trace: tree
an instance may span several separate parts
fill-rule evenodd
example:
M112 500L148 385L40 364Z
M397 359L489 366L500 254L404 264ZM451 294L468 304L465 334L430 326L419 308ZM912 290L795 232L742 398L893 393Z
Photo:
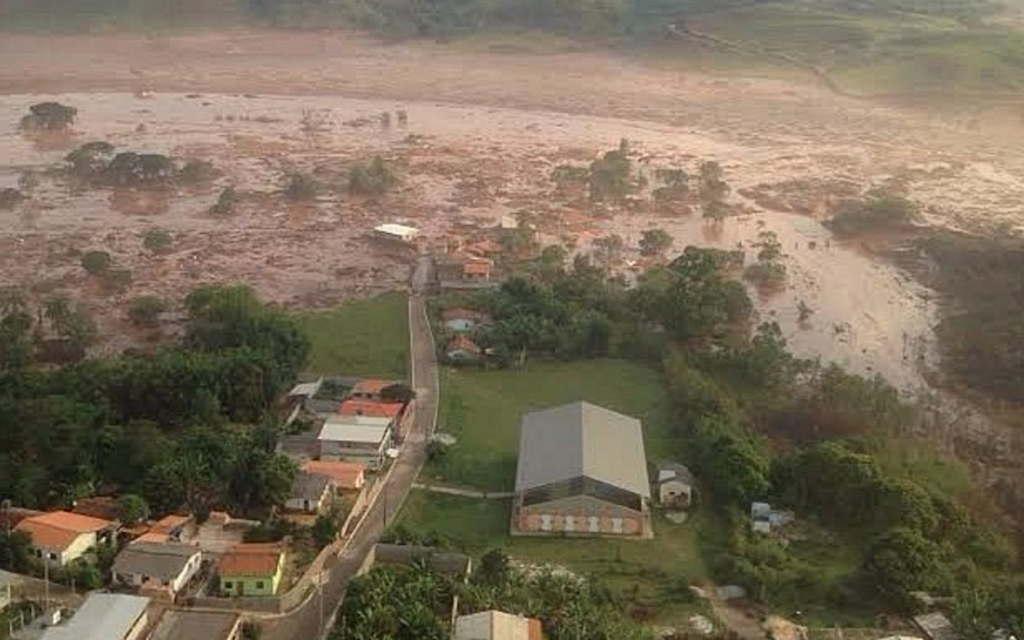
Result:
M166 230L158 228L154 228L146 231L143 236L143 244L144 248L156 254L163 254L169 252L173 243L173 236Z
M12 209L22 202L25 199L23 194L18 189L10 188L0 188L0 210L8 210Z
M159 325L159 317L166 309L166 305L160 298L150 295L134 298L129 305L128 316L134 326L151 328Z
M64 336L68 333L73 314L70 302L66 296L55 296L50 298L44 303L43 316L49 323L52 331L59 336Z
M192 184L210 182L218 177L219 172L213 164L205 160L191 159L184 164L177 176L179 181L186 184Z
M332 515L320 514L314 522L312 529L313 538L317 548L321 549L334 542L338 534L338 525L336 519Z
M224 217L232 215L235 211L235 207L238 201L238 197L234 187L229 186L221 192L216 203L212 205L209 211L211 215Z
M589 187L591 200L598 202L611 201L620 201L627 195L631 187L630 181L631 165L627 155L621 150L607 151L600 159L594 161L590 166Z
M348 186L350 192L363 195L381 195L397 185L397 178L393 172L387 165L381 156L375 156L367 165L357 164L350 169Z
M112 261L110 254L104 251L98 250L93 250L84 254L81 259L81 266L91 275L100 275L106 272L110 268Z
M913 610L915 602L911 592L921 590L927 590L935 581L941 570L939 559L939 550L936 545L918 532L905 528L898 527L885 532L873 540L868 549L864 567L873 578L874 584L880 593L902 608L909 611Z
M285 195L289 200L296 201L306 201L315 199L320 187L315 178L310 175L301 173L293 173L288 176L287 185L285 189Z
M69 164L72 173L83 178L92 178L101 174L107 167L112 159L115 148L112 144L102 141L93 141L82 145L67 155L65 159Z
M66 129L73 124L77 115L77 109L57 102L43 102L30 106L30 114L25 116L21 122L23 128L31 130L36 129L55 131Z
M604 265L605 269L609 269L621 259L621 254L625 244L621 236L614 234L596 238L593 243L595 250L595 254L600 262Z
M31 548L31 537L23 531L13 531L7 536L6 532L0 533L0 569L16 573L24 573L28 572L32 555Z
M663 229L658 228L643 231L640 243L640 250L642 255L650 257L661 256L670 248L674 240L672 236Z
M118 518L124 525L131 526L148 519L150 512L149 506L145 499L138 495L134 494L124 494L119 497L117 502Z

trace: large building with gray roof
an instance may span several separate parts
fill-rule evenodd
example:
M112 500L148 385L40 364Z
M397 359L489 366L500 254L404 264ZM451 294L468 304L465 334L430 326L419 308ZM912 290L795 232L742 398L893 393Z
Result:
M637 419L585 402L578 402L527 414L522 417L512 534L529 535L557 534L582 535L649 536L651 532L648 513L650 489L641 423Z

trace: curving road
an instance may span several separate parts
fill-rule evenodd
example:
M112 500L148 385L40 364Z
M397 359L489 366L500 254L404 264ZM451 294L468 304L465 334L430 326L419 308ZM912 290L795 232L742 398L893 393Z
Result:
M411 380L417 394L417 409L414 425L404 444L387 481L378 497L340 555L328 559L322 577L323 587L302 605L288 614L265 621L263 637L267 640L319 640L329 628L343 597L347 583L353 578L370 550L401 507L424 463L427 436L434 431L439 393L439 383L435 345L425 306L426 289L432 271L432 259L425 252L420 257L411 279L412 291L409 301Z

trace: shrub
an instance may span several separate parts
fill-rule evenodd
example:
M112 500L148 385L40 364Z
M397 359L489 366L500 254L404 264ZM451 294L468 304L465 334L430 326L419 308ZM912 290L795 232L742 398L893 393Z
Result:
M213 164L204 160L193 159L186 162L179 173L178 176L179 181L188 184L192 184L212 181L218 177L219 173Z
M365 195L381 195L394 187L397 182L397 178L381 157L377 155L368 165L356 164L350 169L349 182L349 190L353 193Z
M832 218L826 223L835 233L843 235L851 235L875 230L896 229L906 226L917 216L918 208L916 204L901 196L882 190L874 190L863 200L846 200L841 202L834 208Z
M44 102L30 106L30 113L21 120L22 128L29 130L60 130L65 129L72 125L77 115L77 109L55 102Z
M169 252L170 248L173 243L173 237L169 232L163 229L156 228L146 231L143 238L143 246L151 252L160 254Z
M24 196L18 189L10 188L2 188L0 191L0 210L8 209L12 209L24 200Z
M787 275L787 269L785 265L775 262L758 262L746 268L743 275L744 279L754 283L757 287L765 289L776 289L781 287L785 284Z
M104 251L98 250L94 250L88 252L81 257L81 266L91 275L98 275L106 273L109 269L112 263L111 255Z
M126 268L121 268L117 269L110 269L103 273L102 285L105 290L109 292L118 292L128 287L131 283L133 278L131 270Z
M128 316L133 325L140 327L156 327L159 323L159 317L166 309L166 305L162 300L155 296L144 296L133 299L129 307Z
M209 211L211 215L226 217L234 213L235 206L238 200L236 191L234 187L227 187L220 194L216 203L212 205Z
M306 201L315 199L319 190L319 185L315 178L308 174L294 173L289 176L285 194L287 198L293 201Z

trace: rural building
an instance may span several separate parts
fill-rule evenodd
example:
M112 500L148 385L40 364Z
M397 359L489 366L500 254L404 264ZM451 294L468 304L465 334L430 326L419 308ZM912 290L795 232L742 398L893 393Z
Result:
M199 547L173 542L160 543L152 542L136 542L127 546L116 558L112 568L113 580L120 584L137 588L152 596L165 596L173 600L178 594L198 572L201 566L202 556Z
M650 486L641 423L633 418L584 401L526 414L522 419L512 529L513 534L548 534L647 536L651 534L649 519Z
M692 503L692 498L694 481L692 475L687 467L683 465L669 462L661 462L656 465L655 474L655 485L657 489L657 496L659 504L666 507L681 508L688 508Z
M378 226L374 228L374 235L381 239L406 243L413 243L418 237L420 232L418 228L399 224L389 223Z
M341 460L366 464L372 468L379 466L382 462L387 450L392 445L392 420L387 418L379 418L363 416L336 416L328 419L323 426L318 437L320 458L326 460Z
M37 557L57 566L64 566L81 557L89 550L101 542L109 542L115 528L115 524L109 521L64 511L57 511L23 519L14 529L26 533L31 537L31 547Z
M377 402L383 401L382 394L383 390L398 384L397 382L391 380L375 379L362 379L353 386L350 392L350 398L366 400Z
M344 401L338 410L338 414L344 416L357 416L384 417L392 419L398 418L402 412L403 404L394 402L384 402L355 398Z
M241 615L236 613L209 611L189 611L174 609L166 609L157 622L147 640L238 640L241 636Z
M477 344L467 337L463 335L459 335L452 339L446 347L445 354L448 361L455 363L473 363L479 361L482 354L482 350Z
M285 564L285 555L281 545L274 543L243 543L233 546L221 559L219 567L220 587L223 594L234 596L271 596L276 594L282 578Z
M486 315L470 309L460 308L451 308L442 312L442 320L447 330L454 333L464 333L473 331L480 325L488 323L489 319Z
M478 258L474 258L463 264L462 271L462 279L469 282L487 282L491 280L493 268L493 264L490 260Z
M364 464L349 462L324 460L324 461L306 461L301 468L303 472L322 475L331 479L339 493L343 492L360 491L365 484L365 474L366 468Z
M542 640L542 628L539 620L528 618L499 611L493 610L460 616L456 619L455 625L454 640Z
M286 509L293 511L299 511L311 514L317 514L325 512L329 508L335 488L332 480L329 476L301 471L294 478L290 493L285 505Z
M956 631L950 620L942 612L932 612L926 614L918 615L913 618L914 623L918 627L928 640L960 640L960 636Z
M101 593L94 593L89 595L83 604L69 620L46 630L41 640L137 640L141 638L148 621L147 609L151 599L137 596Z

